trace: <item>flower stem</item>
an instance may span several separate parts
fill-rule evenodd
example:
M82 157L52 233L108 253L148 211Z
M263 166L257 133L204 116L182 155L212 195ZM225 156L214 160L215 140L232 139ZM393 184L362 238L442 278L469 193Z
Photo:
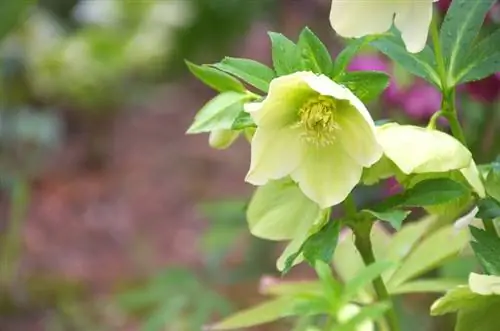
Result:
M372 222L369 223L359 224L359 226L354 226L353 231L355 235L355 245L361 256L366 266L373 264L375 261L370 236ZM382 278L380 277L375 278L372 283L377 296L378 300L383 301L391 302L391 307L386 314L386 318L390 331L399 331L400 329L397 315L394 309L394 304L391 299Z

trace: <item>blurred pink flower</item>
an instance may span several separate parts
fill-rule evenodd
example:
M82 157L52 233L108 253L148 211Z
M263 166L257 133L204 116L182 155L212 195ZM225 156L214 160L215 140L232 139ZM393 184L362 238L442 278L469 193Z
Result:
M404 98L402 98L402 105L406 113L410 116L417 119L429 119L434 113L440 109L442 97L440 92L434 87L422 81L418 81L407 91Z
M497 73L486 78L481 80L468 83L465 86L466 90L473 99L480 102L487 103L492 103L498 100L500 96L500 73Z

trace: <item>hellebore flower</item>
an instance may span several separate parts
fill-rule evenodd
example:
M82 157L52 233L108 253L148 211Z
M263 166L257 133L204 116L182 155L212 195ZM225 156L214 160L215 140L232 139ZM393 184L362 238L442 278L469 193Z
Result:
M364 1L352 0L332 0L330 19L331 24L333 28L339 35L349 38L358 38L366 35L386 33L394 23L400 33L408 51L414 53L420 52L425 46L429 28L432 18L433 2L438 0L401 0L397 1L379 0Z
M368 167L378 161L382 154L382 150L376 139L374 122L365 106L350 90L334 82L327 77L309 72L298 72L274 79L271 83L268 96L261 102L245 104L245 109L252 117L257 127L251 143L251 165L245 181L255 185L265 185L268 181L279 179L290 175L307 197L317 203L322 209L342 202L360 180L363 167Z

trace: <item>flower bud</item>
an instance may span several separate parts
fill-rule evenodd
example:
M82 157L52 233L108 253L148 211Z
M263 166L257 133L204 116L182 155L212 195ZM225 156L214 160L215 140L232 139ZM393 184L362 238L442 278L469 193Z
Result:
M229 147L237 138L239 136L239 132L230 130L215 130L210 133L209 140L209 144L212 148L219 149L225 149Z

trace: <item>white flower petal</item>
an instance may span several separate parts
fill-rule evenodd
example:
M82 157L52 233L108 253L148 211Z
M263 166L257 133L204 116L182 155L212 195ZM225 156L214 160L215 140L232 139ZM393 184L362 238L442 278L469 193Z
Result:
M315 91L311 90L304 80L303 76L315 75L309 72L298 72L286 76L282 76L275 79L271 82L268 95L261 103L250 103L245 106L245 110L250 113L257 126L264 127L279 128L290 124L298 120L298 112L300 108L307 100L315 95Z
M422 51L426 44L429 29L432 18L433 0L415 0L413 1L408 1L401 3L395 17L395 25L401 33L402 38L406 46L408 52L415 53Z
M393 22L393 17L397 8L397 4L393 1L382 1L368 0L364 1L348 0L333 0L330 15L330 22L334 30L340 35L347 38L360 37L367 35L384 33L389 30Z
M305 150L301 165L290 175L297 183L306 196L320 205L321 208L326 208L337 204L343 201L348 195L359 181L362 173L362 166L350 157L339 144L336 144L321 148L311 147Z
M500 295L500 277L491 275L484 275L473 273L469 274L469 286L471 291L478 294L483 295Z
M476 206L467 214L461 217L454 222L454 228L458 230L461 230L467 227L474 221L476 216L479 211L478 207Z
M270 180L283 178L296 169L300 162L302 155L302 145L300 141L300 131L297 129L284 128L273 130L268 130L258 127L252 139L251 146L251 160L250 169L245 180L250 183L256 185L263 185Z
M479 197L483 198L486 196L486 192L485 188L481 179L481 176L477 167L473 159L471 162L468 167L460 170L461 174L462 174L469 184L479 196Z

